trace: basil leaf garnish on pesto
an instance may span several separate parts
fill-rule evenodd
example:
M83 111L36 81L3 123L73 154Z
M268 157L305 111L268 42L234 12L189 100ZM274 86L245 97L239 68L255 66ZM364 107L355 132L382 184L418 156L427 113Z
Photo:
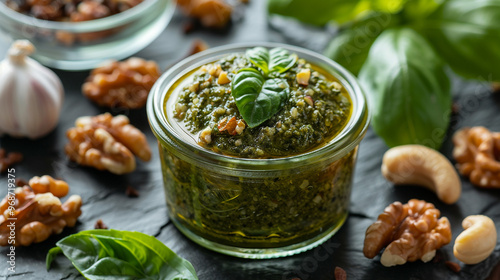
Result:
M289 69L294 65L298 58L296 54L291 54L286 50L282 48L274 48L269 51L270 58L269 67L270 72L276 72L283 73Z
M253 64L260 69L267 75L269 71L268 63L270 59L269 53L267 49L262 47L254 47L256 48L249 49L246 51L246 55L252 64Z
M241 70L233 79L231 87L232 93L237 107L241 115L249 127L255 127L262 123L270 118L280 110L284 102L288 99L289 91L289 86L286 80L275 78L266 80L260 72L252 68L246 68Z
M152 279L175 280L198 280L196 273L191 263L177 255L161 242L154 237L138 232L111 230L89 230L77 233L64 238L56 243L57 247L51 249L47 255L47 269L49 268L55 256L62 252L72 263L79 272L87 279L95 280L116 279Z
M253 64L257 67L263 71L264 75L274 72L283 73L292 67L296 62L298 58L296 54L291 54L286 50L282 48L274 48L269 51L265 48L261 47L256 47L246 51L246 55Z

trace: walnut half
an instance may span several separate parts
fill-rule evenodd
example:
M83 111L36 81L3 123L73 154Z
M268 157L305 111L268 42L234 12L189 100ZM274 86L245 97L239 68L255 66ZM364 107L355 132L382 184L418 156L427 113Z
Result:
M161 74L160 70L156 62L152 61L147 61L138 57L133 57L123 62L111 61L93 70L82 87L83 94L88 98L101 106L112 107L122 107L132 109L142 108L146 103L149 92L154 84Z
M66 145L65 150L70 159L82 165L91 166L100 170L107 170L115 174L122 174L131 172L136 169L135 155L144 161L149 161L151 157L151 152L145 136L140 130L130 124L129 120L126 116L120 115L114 117L108 113L93 117L86 116L78 118L75 123L75 127L68 130L67 135L70 142Z
M447 244L451 241L451 230L449 220L445 217L439 218L441 212L432 204L421 200L413 199L404 205L399 202L395 202L388 206L378 218L376 222L367 228L364 244L363 254L368 258L372 258L376 256L384 246L386 248L381 257L381 264L388 267L403 264L408 261L413 262L419 259L426 263L434 258L437 249Z
M470 182L477 186L487 188L500 188L500 132L490 132L486 127L480 127L464 128L456 132L453 137L454 146L453 155L457 163L457 167L460 173L470 179Z
M73 227L81 213L81 209L82 201L80 196L76 195L72 195L63 205L57 195L67 192L66 187L67 185L65 181L55 180L49 176L42 176L51 182L49 187L45 189L38 186L33 185L33 188L29 186L20 187L16 188L13 194L8 194L0 203L0 211L2 215L0 217L0 246L28 246L33 243L41 242L47 239L51 234L60 234L65 226ZM36 177L29 181L37 185L40 178Z

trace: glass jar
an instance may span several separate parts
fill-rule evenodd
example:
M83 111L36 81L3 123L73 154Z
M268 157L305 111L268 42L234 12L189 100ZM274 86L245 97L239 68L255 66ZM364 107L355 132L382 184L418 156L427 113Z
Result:
M6 34L7 40L12 41L22 39L26 39L33 43L36 49L32 57L45 65L55 68L67 70L79 70L92 69L107 59L123 59L143 49L159 36L168 24L175 9L174 0L145 0L136 6L117 14L94 20L78 22L67 22L43 20L17 12L7 7L4 0L0 0L0 31Z
M353 75L336 63L321 55L301 48L275 43L229 45L211 49L188 58L174 66L157 81L149 96L147 110L151 128L158 139L166 199L170 218L180 231L193 241L211 250L238 257L262 259L292 255L313 248L330 238L343 224L348 214L351 186L358 145L367 130L369 119L365 98ZM256 159L232 157L216 153L199 145L182 130L171 114L176 96L168 94L175 88L182 87L192 73L201 66L215 61L233 53L243 53L246 49L260 45L268 48L281 47L286 49L334 76L348 92L352 103L352 113L343 130L327 143L306 153L287 157L267 159Z

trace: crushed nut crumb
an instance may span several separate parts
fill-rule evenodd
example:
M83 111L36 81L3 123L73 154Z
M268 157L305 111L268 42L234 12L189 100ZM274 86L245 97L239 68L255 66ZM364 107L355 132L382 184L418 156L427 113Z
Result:
M137 190L130 186L127 186L126 191L127 192L125 192L128 197L132 197L134 198L139 197L140 194L139 193Z
M94 225L94 229L108 229L108 226L105 224L104 223L102 220L103 219L98 219Z
M24 156L20 153L14 152L7 153L4 148L0 149L0 173L4 173L5 172L13 165L22 161Z
M337 266L337 268L336 266L334 271L335 279L336 280L345 280L347 279L347 275L345 270Z

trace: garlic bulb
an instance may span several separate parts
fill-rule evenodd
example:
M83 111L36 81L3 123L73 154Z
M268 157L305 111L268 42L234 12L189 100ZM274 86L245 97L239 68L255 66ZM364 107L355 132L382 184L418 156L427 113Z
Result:
M27 56L34 52L35 48L28 40L18 40L13 43L9 50L6 58L0 62L0 136L3 134L8 134L15 137L28 137L32 139L38 138L47 134L54 129L57 124L63 100L64 92L62 84L60 80L55 73Z

